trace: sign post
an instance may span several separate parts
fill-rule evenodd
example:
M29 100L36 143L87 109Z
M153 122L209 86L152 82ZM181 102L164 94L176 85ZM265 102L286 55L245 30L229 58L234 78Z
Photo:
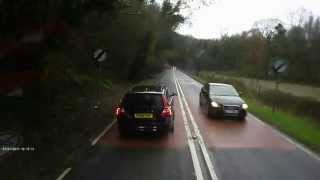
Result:
M271 60L273 61L270 67L269 74L275 77L275 91L278 92L279 92L280 76L280 75L285 73L287 71L288 67L288 62L287 60L276 57ZM275 107L276 103L274 103L272 107L272 112L276 111L275 110Z
M105 49L98 48L100 49L96 49L93 54L93 57L97 65L98 76L97 79L97 103L98 104L94 105L94 109L99 109L99 107L101 104L99 97L100 99L100 84L102 69L101 65L103 61L104 62L107 58L107 53Z

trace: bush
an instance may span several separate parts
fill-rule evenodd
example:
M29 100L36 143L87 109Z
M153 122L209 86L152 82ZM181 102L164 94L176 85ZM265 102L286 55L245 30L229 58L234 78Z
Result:
M263 91L260 95L260 96L256 95L256 98L263 102L264 103L271 106L275 105L276 108L288 111L304 116L308 116L318 120L320 119L320 112L317 107L320 107L320 102L317 101L310 98L303 98L290 95L290 94L279 92L273 90L271 91Z

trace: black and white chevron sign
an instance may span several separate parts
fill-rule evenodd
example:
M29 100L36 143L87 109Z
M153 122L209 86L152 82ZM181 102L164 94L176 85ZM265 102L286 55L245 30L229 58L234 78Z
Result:
M94 51L94 59L98 62L102 62L106 60L107 58L107 52L103 49L98 49Z
M278 60L274 62L272 67L274 72L277 73L282 73L286 71L288 67L288 62L284 60L280 59L278 59Z
M272 62L268 73L273 76L274 75L285 74L287 72L288 68L288 61L286 59L282 59L278 57L276 57L272 59Z

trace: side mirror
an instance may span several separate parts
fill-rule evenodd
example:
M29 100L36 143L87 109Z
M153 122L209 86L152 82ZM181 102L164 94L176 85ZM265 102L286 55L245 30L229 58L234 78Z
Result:
M242 93L244 92L240 91L237 93L241 96L244 94Z
M208 92L204 89L206 88L201 88L201 92L205 94Z

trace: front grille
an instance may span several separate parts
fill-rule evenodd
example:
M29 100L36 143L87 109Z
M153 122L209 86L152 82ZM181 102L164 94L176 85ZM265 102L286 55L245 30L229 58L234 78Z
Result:
M240 106L232 105L226 105L222 108L224 108L224 110L240 110Z
M229 116L238 116L240 112L240 106L232 105L226 105L222 107L224 108L223 112L224 110L224 115Z

